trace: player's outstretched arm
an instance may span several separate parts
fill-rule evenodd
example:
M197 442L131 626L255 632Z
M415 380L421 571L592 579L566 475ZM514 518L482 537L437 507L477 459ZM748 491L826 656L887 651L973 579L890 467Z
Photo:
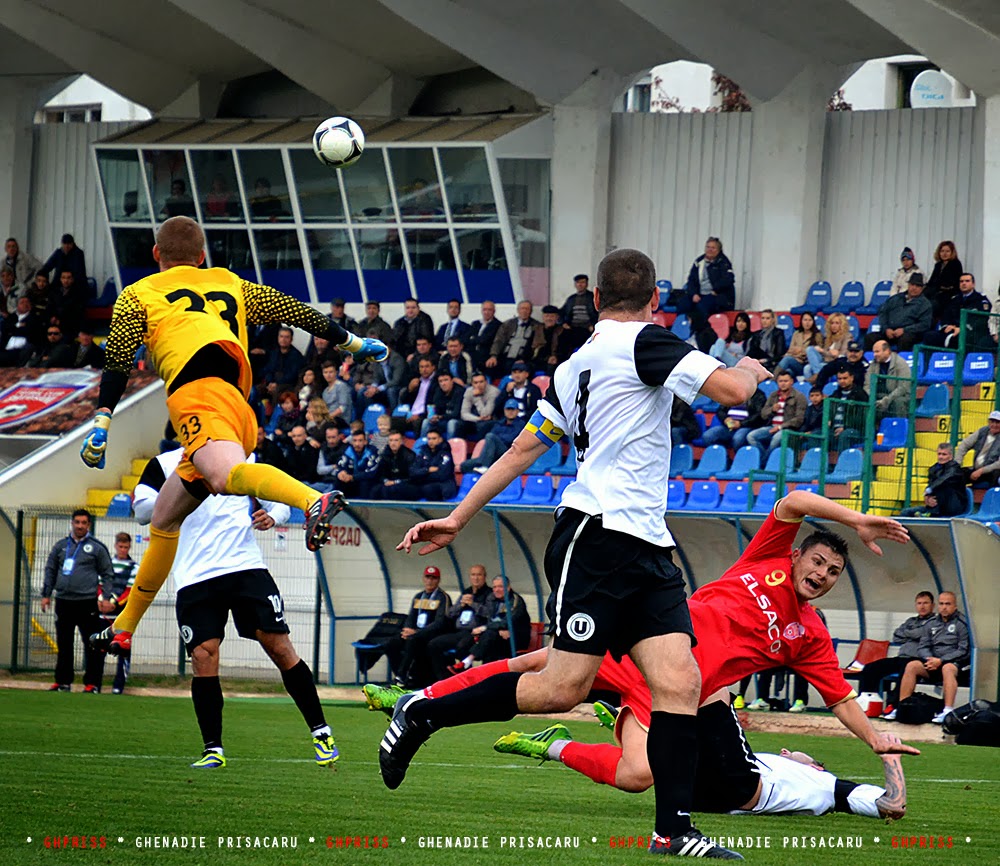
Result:
M875 801L881 817L891 820L898 820L905 816L906 808L906 787L901 758L894 754L884 754L880 756L882 760L885 780L885 793ZM891 737L894 735L885 735Z
M901 754L920 755L920 750L901 742L899 738L893 735L877 732L872 726L868 718L855 700L851 698L831 706L831 710L841 723L857 737L867 744L878 755Z
M407 532L396 549L409 553L413 544L420 542L426 542L419 551L419 555L425 555L449 545L465 525L495 496L503 490L516 478L520 477L551 445L540 440L526 428L517 437L511 447L482 477L472 488L463 501L445 518L418 523Z
M732 368L721 367L710 374L700 389L700 393L725 406L739 406L750 400L761 382L772 378L772 374L758 361L745 356Z
M906 544L909 539L908 529L892 518L865 514L854 511L816 494L796 489L780 500L775 509L775 515L782 520L793 521L808 517L832 520L854 529L865 545L877 555L882 556L882 549L876 542L879 538Z

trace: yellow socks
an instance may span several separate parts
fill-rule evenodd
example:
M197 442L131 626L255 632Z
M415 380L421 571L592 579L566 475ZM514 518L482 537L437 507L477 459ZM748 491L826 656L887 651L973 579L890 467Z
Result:
M125 607L115 620L113 626L116 631L134 632L139 622L169 575L178 545L179 532L165 532L151 526L149 546L143 557Z
M317 491L271 465L240 463L233 468L229 474L224 492L228 494L245 495L282 503L308 511L310 505L318 499L320 495Z

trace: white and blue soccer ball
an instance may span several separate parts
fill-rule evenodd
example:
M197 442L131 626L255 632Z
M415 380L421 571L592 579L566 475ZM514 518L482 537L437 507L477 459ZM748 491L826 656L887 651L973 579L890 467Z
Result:
M326 165L335 168L345 168L356 162L361 156L364 150L365 142L364 132L356 122L346 117L337 116L326 119L317 126L312 138L313 148L318 159Z

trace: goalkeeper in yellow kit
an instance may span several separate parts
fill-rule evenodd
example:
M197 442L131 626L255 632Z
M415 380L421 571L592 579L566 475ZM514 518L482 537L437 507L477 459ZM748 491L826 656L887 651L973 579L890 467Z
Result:
M210 493L246 495L299 507L306 513L306 545L315 552L328 540L331 522L346 504L339 490L323 495L272 466L244 462L256 445L257 420L247 401L252 384L247 342L247 324L287 323L327 339L359 360L384 360L387 348L380 341L351 334L309 306L270 287L249 283L224 268L203 269L205 236L197 222L181 215L164 222L157 232L153 254L161 271L125 288L115 303L94 425L81 446L81 459L91 468L103 468L112 412L123 395L136 351L144 343L166 387L169 418L184 448L184 455L174 474L166 480L157 500L150 527L150 540L126 607L109 628L91 638L92 646L117 654L130 651L132 632L167 578L174 559L181 523Z

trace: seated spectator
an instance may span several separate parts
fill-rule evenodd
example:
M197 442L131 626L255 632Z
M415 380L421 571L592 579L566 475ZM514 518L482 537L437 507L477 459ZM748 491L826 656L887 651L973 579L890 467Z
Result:
M968 623L962 613L957 610L955 593L942 591L938 598L938 613L925 624L917 652L917 658L907 664L902 677L899 696L900 702L913 695L918 679L943 686L944 709L931 720L936 724L941 724L946 716L954 709L960 675L967 674L970 661L970 649ZM886 718L894 718L893 712Z
M447 305L448 322L442 325L435 336L434 345L435 351L444 352L448 341L453 338L459 339L464 344L470 337L472 333L472 327L468 323L461 321L461 302L457 299L450 299Z
M283 451L277 443L267 438L264 427L258 427L257 440L257 445L253 452L257 463L274 466L284 472L288 473L288 464Z
M808 360L808 348L817 349L823 345L823 336L816 325L814 315L808 311L801 314L799 327L795 329L791 342L786 352L774 367L775 373L781 370L787 370L795 377L802 376Z
M766 401L765 395L758 389L747 403L733 407L720 406L715 415L721 423L707 428L702 439L706 446L717 444L728 446L736 450L746 445L750 432L764 426L760 413Z
M407 400L410 405L410 410L406 418L406 427L418 436L425 419L431 412L433 408L433 399L436 386L436 366L430 358L422 358L419 363L419 375L410 381L407 392Z
M478 440L484 437L494 426L493 410L500 391L486 379L485 373L477 372L472 377L472 385L464 391L460 418L463 423L457 434L467 439Z
M589 290L589 275L580 273L574 276L574 293L567 298L561 310L557 309L557 313L562 320L562 327L565 332L565 341L567 356L584 344L593 331L599 317L595 305L593 292Z
M924 505L905 509L901 512L901 516L922 517L950 517L964 513L968 506L966 478L961 466L954 458L954 450L949 442L943 442L937 446L937 462L928 469L928 485L924 493Z
M46 274L40 272L35 275L34 281L27 290L26 294L32 302L34 310L47 322L49 321L47 313L48 303L50 295L50 287L48 278Z
M17 284L14 270L6 265L0 268L0 316L4 317L15 314L19 297L26 296L27 292L24 287Z
M379 416L376 422L376 431L371 434L369 438L369 443L380 457L388 446L388 442L389 436L392 431L391 417L386 414Z
M532 317L533 305L528 301L521 301L517 307L517 315L503 323L499 328L489 352L489 357L485 362L485 367L494 375L507 376L514 365L518 360L526 364L532 360L544 342L543 325Z
M304 365L304 358L300 351L292 345L293 333L292 328L282 327L277 331L277 347L270 352L262 373L262 380L264 392L273 399L281 392L294 388L301 370Z
M438 373L447 372L451 375L456 385L462 388L466 388L471 380L474 368L470 355L464 351L464 345L462 339L457 337L451 337L446 340L446 349L444 354L438 359L437 366Z
M366 315L358 324L356 334L375 337L387 345L391 344L392 328L380 315L380 302L368 300L365 307Z
M291 428L283 444L289 474L294 478L306 484L313 484L316 480L316 469L319 455L318 444L311 441L307 435L306 428L299 423Z
M701 434L701 428L693 411L688 403L676 396L672 404L670 422L671 438L673 446L690 443L699 438Z
M809 404L806 408L802 424L799 429L801 433L817 434L821 434L824 408L824 394L820 388L814 386L810 389L809 398Z
M278 343L277 338L281 326L278 322L260 325L247 324L248 352L255 387L262 396L267 393L263 386L263 371L272 351L277 348Z
M11 269L15 276L15 284L26 291L34 284L36 275L42 267L41 262L29 253L20 250L18 242L15 238L11 237L5 241L5 257L0 265Z
M446 431L446 437L450 439L456 437L461 423L460 415L465 389L457 385L449 372L437 372L437 386L434 392L431 408L421 427L421 436L427 436L431 427L438 427Z
M486 362L489 358L492 346L500 327L501 323L496 317L496 307L494 302L488 300L481 303L481 319L473 324L468 349L473 361L474 370L484 370Z
M954 459L961 465L967 452L972 449L974 453L973 467L963 467L966 482L976 489L991 488L1000 483L1000 410L989 413L987 425L966 436L958 445Z
M50 282L54 282L64 271L69 271L73 276L73 280L82 286L86 286L87 273L84 252L76 244L72 234L67 233L62 235L60 247L56 249L39 269L49 277ZM54 272L55 276L51 276Z
M851 341L850 330L846 316L841 313L832 313L826 321L826 329L822 345L809 345L806 350L808 361L802 374L808 381L813 382L820 369L826 364L846 356L848 343Z
M845 367L850 369L857 381L864 381L868 364L864 357L864 348L860 342L851 340L848 344L846 357L836 359L823 366L817 374L815 384L818 388L823 389L831 379L835 378L839 370Z
M469 458L461 464L461 472L466 473L472 471L482 474L486 472L488 468L508 450L516 437L525 426L525 419L521 417L523 407L516 399L510 398L504 405L504 420L496 421L490 431L485 435L483 449L478 458Z
M321 368L321 375L323 382L323 389L320 396L329 412L330 419L336 421L339 426L347 427L352 419L354 396L351 386L339 373L338 365L331 361L325 361Z
M186 216L194 218L196 214L193 199L187 191L185 182L181 179L176 178L171 181L170 194L165 200L159 215L165 219L177 216Z
M84 312L85 300L82 292L77 289L72 272L66 270L59 275L59 284L51 289L46 309L46 314L49 324L59 324L65 334L76 334L84 318Z
M516 650L526 649L531 639L531 620L524 600L508 583L505 590L504 579L499 576L492 580L492 597L486 600L483 612L487 621L485 625L474 628L473 632L478 638L470 653L449 669L455 673L461 672L476 662L487 662L512 657L510 627L513 626L514 644Z
M830 413L832 434L836 438L835 451L840 452L855 446L862 441L869 395L856 382L852 369L845 364L837 374L838 389L830 395L830 399L835 401Z
M870 395L874 387L876 399L876 425L885 417L902 417L908 414L912 373L908 364L896 353L891 350L888 342L881 340L873 345L873 360L866 372L865 389Z
M43 343L43 331L44 325L32 309L30 300L26 296L22 296L17 301L15 313L4 318L0 327L0 366L7 367L21 366L30 359Z
M752 333L751 328L751 320L746 312L737 312L734 322L726 339L718 338L708 351L711 356L721 361L728 367L734 367L740 359L747 354Z
M924 344L958 348L961 329L961 314L963 310L988 313L992 310L991 302L975 289L975 278L971 273L965 272L959 277L959 291L944 306L940 315L941 329L923 334ZM988 316L968 315L966 323L966 351L990 351L995 347L988 330Z
M393 430L388 435L388 444L381 453L372 484L371 498L378 500L398 500L411 501L417 498L413 487L410 483L410 475L416 456L413 451L405 446L403 433Z
M804 418L807 404L806 398L794 387L795 381L789 370L781 370L776 377L778 389L768 397L760 413L765 425L748 433L747 444L755 446L765 455L781 446L781 430L798 430ZM794 443L790 442L790 446L794 448Z
M83 325L78 332L77 341L78 345L72 366L76 368L82 368L103 369L105 364L105 350L94 342L93 328Z
M279 218L287 215L281 200L272 191L272 187L269 178L262 176L256 179L254 183L254 192L248 201L252 220L257 221L276 222Z
M923 271L916 265L913 250L909 247L905 247L900 256L900 265L894 276L890 293L890 297L907 292L912 276L919 275L921 279L921 285L923 285Z
M203 210L206 221L220 221L240 217L240 207L236 198L230 190L223 174L216 174L212 179L210 191L206 194L203 206Z
M358 324L354 319L347 315L345 309L346 305L344 299L339 297L332 299L328 318L334 323L339 325L343 328L351 333L357 333Z
M946 240L939 243L933 256L935 263L931 276L926 282L924 294L933 306L935 319L939 320L951 301L958 293L959 281L964 270L953 241Z
M300 409L305 410L311 400L318 397L321 398L321 390L318 385L316 370L310 366L306 366L300 373L298 381L298 400Z
M436 368L440 357L433 349L432 338L418 337L416 341L416 350L407 357L407 379L412 379L419 376L419 365L421 360L429 359Z
M368 406L374 404L383 406L391 412L398 406L400 392L406 383L406 364L399 354L387 347L388 351L387 357L382 361L368 361L354 364L351 370L351 381L355 394L355 412L357 418L361 418ZM369 336L375 333L370 331Z
M313 335L304 356L304 366L319 370L326 361L331 361L339 367L346 359L339 350L326 339ZM348 355L345 357L353 360L352 356Z
M307 434L313 442L320 446L325 442L325 427L332 425L346 429L347 425L332 417L323 398L314 398L307 406L305 412L305 425Z
M786 345L784 332L776 326L776 319L773 310L767 309L761 311L761 329L753 333L749 341L747 352L748 356L756 359L769 370L773 370L780 359L785 355Z
M456 658L466 658L476 642L475 630L486 626L486 619L483 613L483 604L475 601L472 593L464 591L458 603L452 606L440 630L435 634L427 636L426 654L432 669L435 682L449 677L452 673L449 669Z
M735 278L731 262L724 253L721 241L715 237L710 237L706 242L703 255L696 258L690 269L685 289L677 308L678 312L687 314L691 318L692 331L696 336L701 350L707 352L716 338L707 320L714 313L735 309Z
M923 296L924 288L922 274L914 273L905 292L891 296L879 309L878 320L881 331L869 331L865 339L865 345L870 349L880 338L888 341L890 345L901 351L909 351L918 343L922 342L926 333L933 333L933 309L929 300Z
M457 486L455 480L455 468L449 445L444 439L440 429L431 426L426 435L426 446L418 453L410 472L410 481L415 490L415 499L423 499L429 501L438 502L450 499L457 495Z
M335 487L343 492L349 499L353 497L365 499L371 498L371 489L378 467L379 455L374 446L370 445L362 427L351 432L349 447L344 450L337 464Z
M318 452L316 468L316 480L310 485L321 492L330 492L335 489L339 489L338 476L341 460L349 449L341 428L331 423L325 426L322 431L323 440Z
M532 364L534 370L544 370L546 374L550 376L554 374L555 368L569 357L573 350L571 343L570 331L559 323L559 308L552 305L547 305L542 308L543 330L544 343L535 354Z
M424 589L413 596L407 618L398 637L385 645L385 652L398 684L417 687L429 683L429 671L423 669L425 661L423 652L415 652L414 647L420 651L422 647L408 642L420 631L443 619L452 605L448 594L440 588L441 571L435 566L426 566L423 575Z
M266 426L266 432L280 442L286 438L289 431L294 427L304 423L304 413L299 407L296 394L291 391L285 391L279 394L277 401L278 405L272 413L270 420Z
M23 366L43 368L69 368L74 366L75 354L72 347L65 342L59 325L49 325L46 334L46 342L36 348Z
M418 302L411 297L404 302L404 316L400 318L394 323L389 345L400 355L407 358L417 350L416 343L418 337L424 337L431 346L434 336L434 330L432 321L428 314L420 310Z
M507 402L513 398L521 404L521 418L530 418L534 412L541 397L541 392L538 386L528 380L531 374L528 364L522 361L518 361L513 364L510 373L510 379L501 390L494 405L494 418L501 419Z

